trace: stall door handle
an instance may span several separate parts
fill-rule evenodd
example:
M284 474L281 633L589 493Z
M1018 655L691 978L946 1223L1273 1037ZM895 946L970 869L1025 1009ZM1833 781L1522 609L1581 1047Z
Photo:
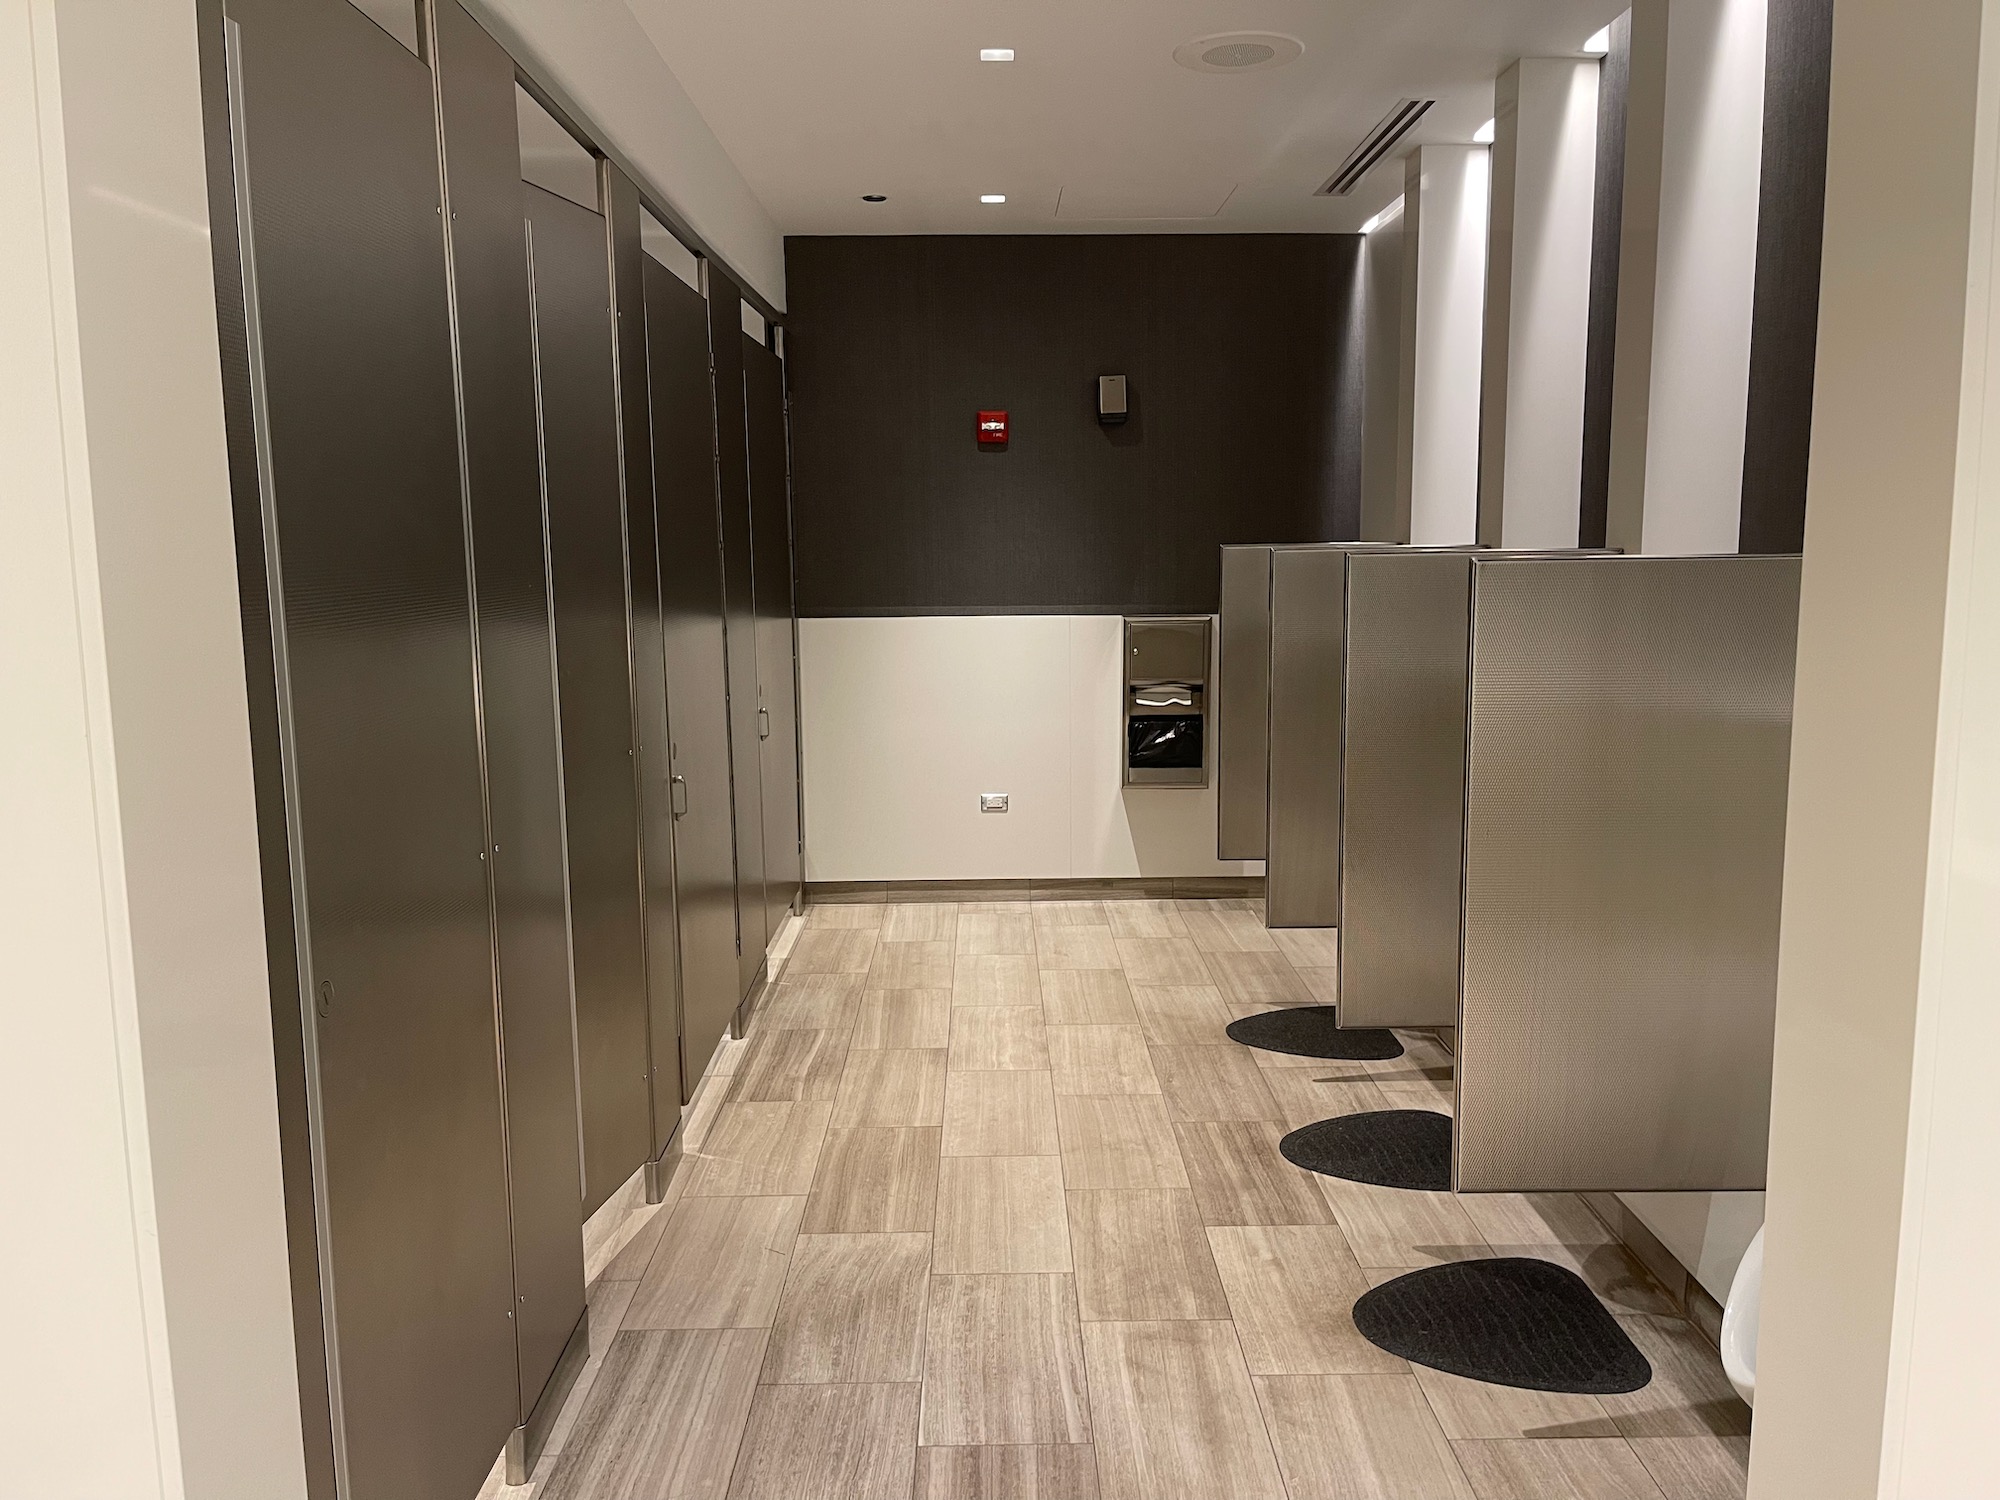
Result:
M676 774L670 777L671 814L676 819L683 817L688 810L687 782L684 777Z
M771 731L771 723L769 710L761 707L758 709L759 733L760 740L769 738Z

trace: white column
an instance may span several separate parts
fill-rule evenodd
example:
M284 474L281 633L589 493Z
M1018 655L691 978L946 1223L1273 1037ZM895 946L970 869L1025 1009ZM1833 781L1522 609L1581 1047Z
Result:
M245 684L224 436L193 8L34 0L0 8L0 548L0 1152L0 1329L7 1493L67 1500L296 1500L304 1491Z
M1825 233L1781 947L1759 1384L1749 1490L1752 1500L1934 1500L1994 1493L1993 1424L2000 1407L2000 1196L1995 1169L2000 1100L1991 1075L2000 1029L2000 471L2000 5L1841 0L1832 76Z
M1407 158L1404 216L1402 396L1399 412L1399 504L1408 517L1408 540L1417 544L1470 543L1476 534L1481 353L1489 184L1489 151L1484 145L1426 145Z
M1518 61L1497 79L1479 453L1478 540L1493 547L1571 547L1578 541L1600 64L1588 58L1536 58Z
M1766 40L1766 0L1637 0L1633 7L1607 540L1630 551L1681 553L1733 552L1738 546L1758 217Z
M1403 222L1399 202L1390 218L1366 235L1362 258L1365 355L1361 540L1408 541L1409 525L1406 497L1399 484L1399 407L1401 399Z

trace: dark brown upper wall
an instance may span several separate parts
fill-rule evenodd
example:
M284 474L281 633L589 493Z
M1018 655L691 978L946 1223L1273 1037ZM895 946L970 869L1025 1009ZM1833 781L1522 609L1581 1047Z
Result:
M1350 539L1358 534L1361 392L1358 236L1344 235L797 237L787 240L788 325L798 606L801 616L945 613L1141 613L1213 611L1222 543ZM1096 377L1127 374L1132 416L1122 428L1097 423ZM1007 410L1012 441L999 452L975 444L976 410Z

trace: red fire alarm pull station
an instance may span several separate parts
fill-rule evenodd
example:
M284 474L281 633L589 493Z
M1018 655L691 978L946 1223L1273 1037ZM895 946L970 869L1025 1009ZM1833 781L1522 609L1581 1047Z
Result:
M1008 413L1004 410L979 410L977 414L976 428L978 444L983 445L1005 445L1008 441L1009 426Z

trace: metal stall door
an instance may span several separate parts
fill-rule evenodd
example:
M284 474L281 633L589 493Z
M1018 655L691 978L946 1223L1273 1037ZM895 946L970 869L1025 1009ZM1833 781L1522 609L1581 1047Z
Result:
M627 568L627 586L637 802L640 819L641 882L646 935L650 1098L650 1158L658 1159L678 1129L683 1098L679 937L675 903L670 738L651 442L639 199L633 182L608 162L599 162L602 201L606 211L612 279Z
M739 999L749 997L762 973L769 934L765 901L763 822L759 737L757 648L740 288L707 262L709 347L713 386L716 477L724 571L724 614L728 669L733 821L739 931Z
M743 341L753 542L760 719L760 772L764 826L766 912L769 933L774 936L801 893L802 877L791 509L784 367L776 353L745 336Z
M1347 1027L1453 1026L1457 1019L1472 560L1469 553L1410 551L1355 552L1345 559L1347 599L1341 753L1339 1023Z
M529 239L547 539L554 606L567 837L577 1047L585 1178L584 1213L592 1212L650 1157L648 1026L639 841L617 403L606 230L603 217L535 186L523 184Z
M1761 1189L1765 1179L1799 577L1797 557L1604 557L1475 563L1466 813L1466 889L1458 1043L1455 1187L1465 1192Z
M442 122L465 476L464 501L472 554L496 948L499 967L521 1419L529 1421L585 1313L579 1207L581 1193L551 609L547 587L535 431L534 373L512 59L452 0L432 6L431 50Z
M1343 647L1345 548L1337 546L1276 547L1272 554L1270 621L1271 630L1266 901L1269 927L1333 927L1339 922L1339 750L1341 738L1340 664Z
M431 75L408 50L342 0L231 0L227 71L252 416L267 560L301 985L313 1012L306 1018L336 1466L343 1492L360 1500L426 1500L475 1492L519 1414L506 1172L444 238Z
M698 1083L726 1032L741 996L736 944L736 911L722 558L718 529L706 307L700 294L648 256L644 276L663 633L672 734L668 770L675 811L675 873L682 961L684 1102Z
M1224 546L1221 550L1219 677L1215 699L1218 830L1217 856L1225 860L1258 860L1266 858L1267 845L1271 624L1270 603L1272 546Z

